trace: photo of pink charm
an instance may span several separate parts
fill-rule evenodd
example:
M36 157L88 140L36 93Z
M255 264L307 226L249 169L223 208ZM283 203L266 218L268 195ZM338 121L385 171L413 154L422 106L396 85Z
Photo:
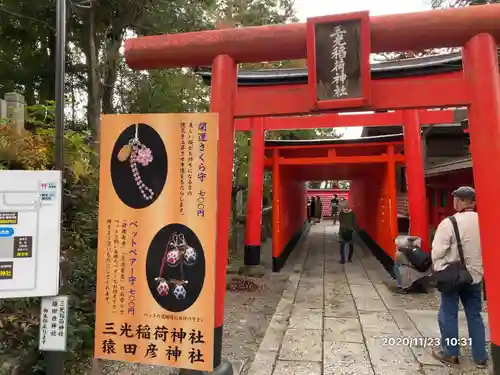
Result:
M174 250L170 250L167 254L167 262L169 266L175 266L178 264L180 257L180 255L179 250L175 249Z
M142 123L137 123L129 126L119 135L114 145L111 157L111 178L114 189L122 202L130 208L137 209L148 207L157 199L165 187L168 171L168 160L166 147L160 135L152 126ZM156 296L156 284L152 290Z
M167 296L169 293L170 288L169 287L168 283L164 280L162 280L159 284L157 288L157 290L160 296Z
M153 156L150 148L144 146L139 149L135 158L135 161L143 166L147 166L149 163L153 161Z

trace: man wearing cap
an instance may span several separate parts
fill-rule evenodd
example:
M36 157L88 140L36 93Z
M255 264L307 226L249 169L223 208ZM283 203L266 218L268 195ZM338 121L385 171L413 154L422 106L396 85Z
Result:
M459 188L452 193L454 208L456 212L453 216L456 220L466 267L472 277L472 283L461 286L457 292L441 292L441 303L438 315L438 321L440 329L442 345L441 349L433 352L435 358L447 364L454 365L459 363L459 346L471 345L473 358L477 366L482 368L486 367L488 358L485 346L485 328L481 313L482 309L482 287L483 271L478 219L478 214L474 211L476 200L476 193L472 187L464 186ZM450 218L446 218L439 225L434 236L431 254L434 272L443 271L449 264L460 260L453 224ZM458 304L460 299L462 301L467 320L470 340L463 339L464 335L458 331Z

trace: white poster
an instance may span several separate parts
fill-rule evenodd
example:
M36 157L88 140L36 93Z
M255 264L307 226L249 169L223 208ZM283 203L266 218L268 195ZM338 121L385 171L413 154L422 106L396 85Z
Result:
M54 297L42 297L41 308L39 344L39 350L44 351L66 351L67 337L68 298L68 296L58 296Z
M60 239L61 205L62 198L61 187L61 171L0 171L0 299L9 298L51 296L58 295L59 285Z

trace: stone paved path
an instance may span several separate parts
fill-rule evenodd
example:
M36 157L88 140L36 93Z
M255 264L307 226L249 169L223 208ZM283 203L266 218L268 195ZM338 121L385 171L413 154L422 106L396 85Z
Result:
M437 338L439 331L436 317L437 295L402 296L392 293L386 284L392 281L380 264L367 250L357 245L354 262L343 266L338 263L339 258L336 228L330 223L312 226L310 234L300 250L301 254L288 284L250 369L249 375L395 375L416 374L433 375L456 374L487 374L489 370L478 370L471 364L469 350L463 350L460 368L452 370L443 366L431 357L430 349L407 344L395 345L384 344L383 338ZM460 312L460 333L462 337L468 337L464 314Z

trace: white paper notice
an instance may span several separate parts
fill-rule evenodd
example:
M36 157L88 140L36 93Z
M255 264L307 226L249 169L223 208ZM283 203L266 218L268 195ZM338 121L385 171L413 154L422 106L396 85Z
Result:
M44 351L66 351L67 345L67 328L68 306L68 296L57 296L55 297L46 297L42 298L41 307L40 327L39 346L39 350Z

